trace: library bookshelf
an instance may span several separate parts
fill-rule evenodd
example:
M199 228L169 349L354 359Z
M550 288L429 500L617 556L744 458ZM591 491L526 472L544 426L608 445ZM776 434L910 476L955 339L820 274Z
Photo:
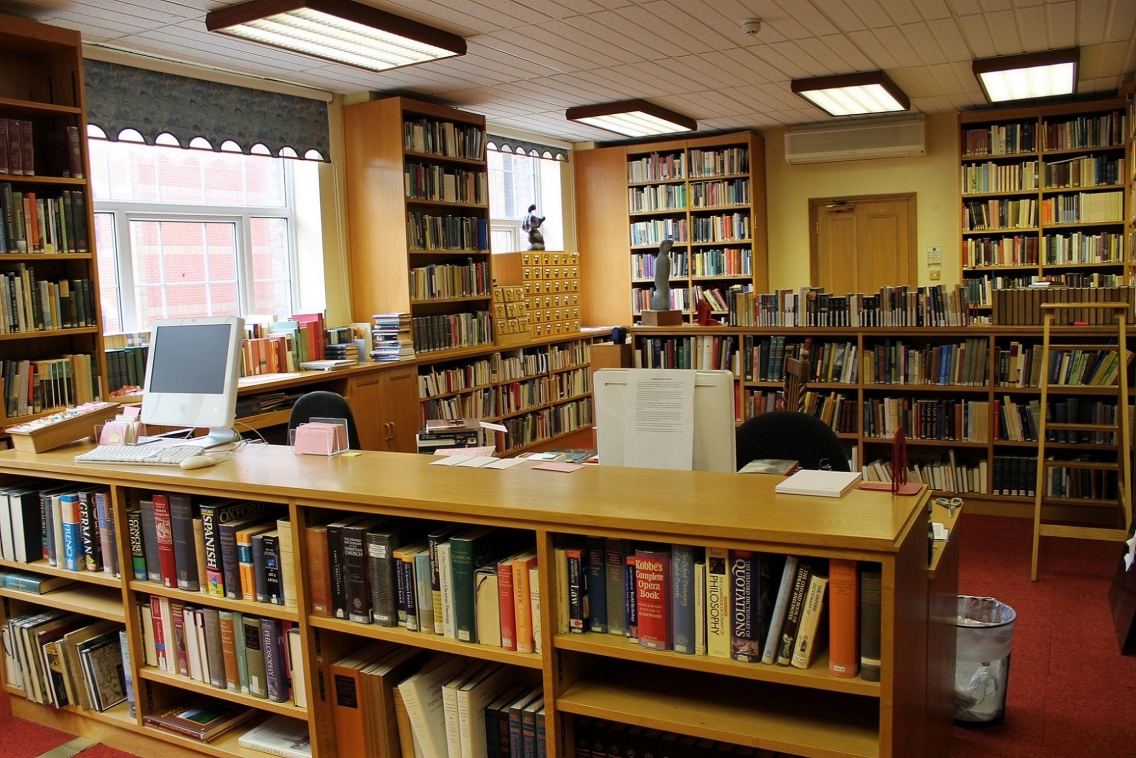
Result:
M671 261L672 308L685 312L685 320L691 322L699 291L717 291L728 305L730 287L737 286L764 293L768 285L764 139L754 132L740 132L706 137L613 146L575 152L579 247L588 252L581 260L582 287L589 293L624 291L631 295L624 306L613 296L585 302L588 323L631 323L649 303L653 285L655 259L662 241L672 238Z
M964 495L973 512L1032 517L1034 494L998 494L1004 485L1013 490L1034 480L1038 444L1019 428L1008 430L1001 421L1008 413L1023 417L1042 392L1026 378L1020 383L1010 378L1009 356L1041 350L1041 326L979 326L965 327L847 327L843 328L683 327L637 327L632 329L635 365L651 366L646 355L684 341L698 362L692 366L674 363L672 367L726 369L735 372L736 422L740 424L762 410L768 410L783 382L781 377L756 378L746 373L747 345L768 347L776 337L791 351L809 343L815 372L819 348L855 349L857 373L852 381L809 381L806 411L821 416L834 427L849 453L862 466L890 459L896 415L907 411L908 463L942 468L952 463L969 478L965 489L959 484L947 491ZM1115 414L1116 387L1067 385L1051 389L1051 413L1059 402L1078 401L1078 413ZM1115 499L1067 498L1046 507L1046 519L1095 523L1115 516ZM1104 438L1046 444L1060 458L1085 454L1115 458L1117 447ZM1086 351L1116 332L1114 327L1053 327L1054 340L1083 345ZM909 382L916 350L929 360L947 360L968 373L940 379L915 376L921 382ZM910 372L900 382L898 372L907 365ZM967 350L978 360L965 361ZM732 349L721 348L732 338ZM954 352L944 359L944 347ZM1132 415L1133 396L1127 410Z
M410 312L414 320L415 353L445 351L494 343L489 321L492 282L488 239L488 177L485 156L485 119L481 115L402 97L393 97L346 106L344 110L347 203L353 314L356 322L369 322L376 313ZM429 339L443 316L475 321L479 337L456 344L432 344Z
M4 427L25 422L68 404L93 399L106 390L97 268L94 254L95 232L86 137L86 115L81 38L79 32L0 14L0 122L23 130L0 164L0 212L4 213L5 236L0 274L19 279L36 294L25 293L27 321L6 323L0 336L0 363L7 390L0 411ZM17 374L27 377L38 361L70 358L66 363L68 393L57 402L42 389L24 405L12 390L17 384ZM41 288L53 284L84 300L86 315L53 313L54 322L42 317L44 307L56 297ZM52 364L40 364L36 376L44 376ZM81 293L70 283L86 281ZM6 279L5 289L15 286L13 279ZM19 155L19 167L11 151ZM63 361L53 365L62 371ZM30 162L32 174L23 165ZM21 372L20 362L29 362Z
M1034 277L1069 283L1099 281L1101 285L1130 283L1135 272L1131 238L1126 229L1132 205L1131 122L1128 98L1118 98L1035 107L978 111L959 114L960 144L961 279L971 286L971 302L990 307L990 289L1028 286Z
M310 724L314 758L336 755L327 666L372 639L513 665L516 680L541 685L546 702L548 755L553 758L572 756L573 719L582 715L808 757L888 758L949 755L952 697L954 614L941 612L957 592L956 543L937 548L929 565L926 526L929 491L902 498L882 492L852 491L835 510L832 501L774 494L776 480L709 473L588 467L570 476L553 476L524 466L505 471L432 467L425 457L367 451L354 459L293 456L287 448L249 445L221 464L201 472L120 466L86 468L72 462L81 445L37 455L0 452L0 477L25 475L110 486L115 504L154 491L261 500L285 508L295 526L322 523L346 511L513 528L529 535L537 549L541 653L523 654L432 635L314 616L311 606L307 548L302 529L292 529L308 708L288 713ZM805 670L644 650L611 635L565 633L566 619L558 619L554 552L565 541L582 535L753 550L823 559L844 558L879 565L883 576L880 682L829 677L823 656ZM235 745L243 726L205 745L142 725L141 715L198 689L179 678L145 670L138 621L130 612L126 617L139 717L123 712L87 714L24 703L13 704L18 715L75 732L97 733L106 744L136 750L162 743L223 758L255 755ZM133 608L136 594L151 583L129 581L119 586L125 608ZM239 702L271 715L283 709L246 697ZM854 524L840 515L850 508L858 514ZM215 602L202 594L194 600L206 606Z

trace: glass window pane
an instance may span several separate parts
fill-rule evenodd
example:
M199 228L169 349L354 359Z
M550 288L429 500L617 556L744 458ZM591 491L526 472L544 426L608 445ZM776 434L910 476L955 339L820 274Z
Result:
M211 153L203 156L206 202L211 205L245 205L245 194L243 164L246 156L227 153Z
M289 314L292 309L290 278L290 262L287 219L279 218L250 218L252 265L254 284L254 309L257 314Z
M105 333L116 333L122 331L122 323L119 296L119 283L117 261L117 246L115 237L114 214L107 213L94 214L96 251L103 328Z
M514 252L516 250L515 239L515 231L511 228L507 229L491 228L491 250L494 254Z
M136 299L137 329L148 329L155 318L238 315L239 311L239 293L236 280L236 224L229 222L194 222L130 221Z
M157 150L161 201L168 203L203 203L205 198L201 166L201 154L194 151L178 149Z
M247 205L259 207L280 207L286 204L284 172L282 159L257 156L244 156L247 187Z
M95 201L107 200L111 198L110 177L107 161L107 147L110 143L103 140L93 140L88 140L88 147L90 163L92 196Z

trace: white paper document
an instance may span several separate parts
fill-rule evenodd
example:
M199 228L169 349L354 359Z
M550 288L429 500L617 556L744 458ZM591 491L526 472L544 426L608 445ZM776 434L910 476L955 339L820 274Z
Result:
M796 494L839 498L855 487L862 479L860 472L844 472L830 471L800 470L775 486L775 492L782 494Z
M468 458L455 465L458 467L465 467L480 468L498 459L490 456L477 456L479 457Z
M471 460L475 457L473 456L448 455L450 456L438 456L436 460L432 461L429 465L450 466L455 466L465 461Z
M694 413L694 391L696 371L659 370L629 370L627 379L628 417L625 427L624 466L680 470L691 470L693 463Z
M508 469L525 462L525 459L517 458L511 458L507 459L494 459L493 462L486 464L483 468L494 469Z

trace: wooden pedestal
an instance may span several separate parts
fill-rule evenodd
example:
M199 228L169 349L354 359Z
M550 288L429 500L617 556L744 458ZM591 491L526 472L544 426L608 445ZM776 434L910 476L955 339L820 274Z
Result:
M644 310L641 314L641 323L645 326L679 326L683 324L683 312L676 310L659 311L649 310Z

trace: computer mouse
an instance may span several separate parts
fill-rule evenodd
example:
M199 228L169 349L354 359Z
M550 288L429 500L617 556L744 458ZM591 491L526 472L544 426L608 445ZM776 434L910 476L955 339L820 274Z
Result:
M188 458L180 462L180 467L185 470L190 470L200 468L213 466L218 462L210 456L201 455Z

